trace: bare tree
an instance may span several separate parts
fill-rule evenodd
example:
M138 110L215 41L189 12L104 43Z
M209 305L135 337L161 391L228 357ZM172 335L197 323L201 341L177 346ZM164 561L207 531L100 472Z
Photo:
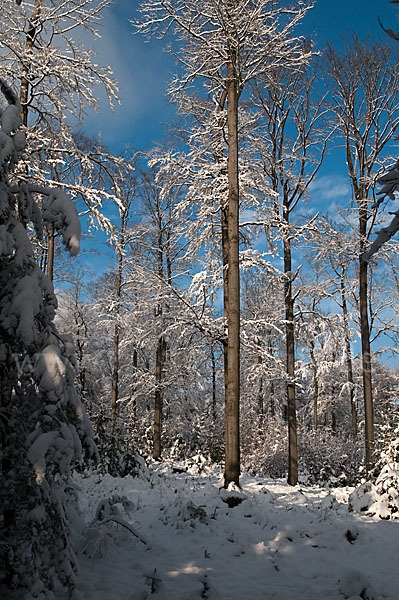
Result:
M329 46L326 55L327 64L332 84L332 109L335 115L337 128L345 149L347 166L357 213L359 288L359 305L363 374L363 387L365 414L365 434L366 468L369 473L374 465L374 415L371 370L368 275L368 264L362 257L367 250L369 237L375 222L380 203L375 201L374 193L375 179L374 170L385 166L384 153L387 144L393 137L399 122L399 76L397 55L385 42L375 43L367 42L363 45L354 34L343 52L339 53Z
M298 8L286 9L269 0L245 1L227 0L199 2L187 0L181 3L165 3L158 0L150 0L141 4L142 20L136 24L138 31L151 35L165 36L172 27L175 31L179 46L176 55L183 67L182 74L174 79L171 86L172 98L177 100L186 87L202 78L218 112L228 110L224 116L227 133L227 160L226 169L228 193L221 203L224 210L225 219L222 223L223 254L225 258L224 296L225 318L227 329L227 344L225 356L225 414L226 428L225 487L233 482L239 485L240 463L239 421L240 371L240 285L239 262L239 150L238 119L239 101L249 82L263 73L269 73L276 65L289 64L295 67L303 63L308 55L292 36L291 31L294 26L306 13L310 5L301 4Z
M114 180L115 189L114 192L120 199L118 204L119 216L120 221L119 226L118 237L115 248L117 257L117 269L115 286L115 296L113 310L115 320L114 324L113 345L113 356L112 379L110 433L114 433L117 416L118 399L119 367L119 355L122 303L122 295L124 283L124 275L126 259L126 254L129 247L130 240L128 228L132 215L132 211L137 194L137 182L133 172L134 157L132 158L129 165L129 169L126 173L120 172Z
M312 92L316 75L304 68L295 72L285 69L275 69L273 74L262 84L259 80L254 91L254 101L259 109L265 124L258 142L264 174L270 184L273 194L270 225L276 227L282 243L283 258L286 349L287 404L289 439L289 473L288 480L291 485L296 485L298 476L297 430L296 419L295 376L295 304L296 294L293 290L293 285L299 271L293 269L292 246L309 225L299 227L292 221L295 209L300 201L305 198L309 187L321 166L332 131L323 121L326 111L323 96L318 97Z
M90 170L92 175L98 168L93 152L84 152L78 136L73 134L73 128L80 124L88 108L95 108L98 104L97 86L104 87L111 105L116 99L116 86L109 66L101 67L95 63L94 49L81 44L79 40L82 34L93 41L100 36L96 29L110 0L99 0L93 3L86 0L69 0L60 4L55 4L46 0L36 0L32 3L0 0L0 43L3 49L0 55L0 68L19 95L21 110L21 118L29 139L29 151L20 163L15 174L21 182L33 177L38 184L62 186L75 198L78 193L92 213L94 221L109 230L110 223L101 213L101 199L104 193L100 186L82 184L83 177L76 176L76 164L86 176ZM55 235L53 226L49 224L47 232L47 244L42 244L42 253L47 274L52 280L54 272Z

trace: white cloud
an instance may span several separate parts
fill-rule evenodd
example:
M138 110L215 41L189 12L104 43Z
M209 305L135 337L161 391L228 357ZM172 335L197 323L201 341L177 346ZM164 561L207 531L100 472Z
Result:
M336 201L342 198L351 198L351 189L346 176L338 174L330 175L319 177L310 185L310 194L313 202L326 201Z
M136 17L135 2L125 9L125 15L118 14L118 4L113 5L106 11L100 31L101 38L96 45L97 55L96 60L98 64L111 66L119 87L120 106L116 106L114 114L109 108L105 90L98 87L97 91L99 103L99 111L90 113L85 120L84 128L87 133L96 137L101 130L102 141L114 151L129 142L134 148L143 148L152 144L153 137L162 137L162 124L169 120L174 110L168 103L165 96L167 85L171 78L175 69L173 57L163 51L163 42L155 40L147 43L143 36L133 34L133 27L128 19Z

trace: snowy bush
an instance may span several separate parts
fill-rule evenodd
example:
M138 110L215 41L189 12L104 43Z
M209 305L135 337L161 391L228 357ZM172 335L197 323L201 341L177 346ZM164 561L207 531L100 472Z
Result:
M97 418L95 424L95 434L94 438L99 452L99 459L97 468L100 473L108 473L114 477L125 477L126 475L137 476L142 469L146 467L143 459L139 454L131 436L126 429L118 425L115 428L113 433L110 433L110 420L106 418L101 412Z
M242 439L242 465L251 475L263 475L275 478L284 477L287 471L287 430L286 423L279 417L269 417L265 418L258 415L243 428Z
M94 454L90 425L74 385L76 363L70 337L60 335L53 324L57 303L51 281L45 276L34 261L32 245L27 232L31 223L39 239L45 225L52 223L61 235L70 254L75 255L79 247L80 226L76 209L64 192L29 184L19 184L11 181L11 173L23 151L25 142L24 134L18 131L20 123L20 105L14 93L6 83L0 80L0 89L8 104L0 112L0 362L3 480L0 500L3 529L2 550L5 556L5 571L1 575L7 589L29 589L29 598L77 598L75 575L76 561L71 542L68 503L69 478L73 465L82 459L84 452ZM35 197L42 199L43 212L36 202Z
M359 469L362 457L361 441L356 441L351 438L342 437L328 429L323 429L315 432L302 427L298 434L298 446L300 477L302 483L336 486L343 485L354 485L359 479Z
M393 437L387 445L386 449L381 452L381 457L376 466L381 469L375 483L368 481L359 486L351 495L349 499L349 509L358 512L362 512L366 514L378 516L383 519L399 519L399 426L393 433Z
M304 427L298 427L299 478L303 484L346 485L353 485L358 481L361 458L361 452L360 443L332 433L329 429L325 429L315 432ZM252 430L243 432L242 453L242 465L251 474L279 478L286 477L288 465L287 451L288 443L286 422L280 417L268 418L261 422L258 417Z

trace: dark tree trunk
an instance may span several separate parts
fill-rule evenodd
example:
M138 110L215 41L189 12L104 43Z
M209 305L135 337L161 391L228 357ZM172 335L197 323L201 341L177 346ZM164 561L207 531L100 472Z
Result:
M24 126L27 126L28 122L29 83L29 77L31 68L31 64L29 61L23 63L23 74L21 78L20 92L21 114L21 119ZM32 50L37 28L37 21L41 11L42 0L35 0L31 18L30 17L28 30L26 36L25 46L27 50Z
M367 263L360 258L359 263L359 293L360 321L362 352L363 380L364 403L365 423L365 464L367 473L370 473L374 465L374 414L372 390L371 363L370 334L368 316L368 308L367 304L368 300Z
M115 315L116 321L114 329L113 354L113 368L112 381L111 404L111 415L110 430L111 434L114 432L117 418L117 407L119 391L119 356L120 326L119 321L123 270L123 250L125 242L125 219L128 215L124 214L121 219L121 231L120 244L122 249L119 251L118 270L115 295L116 299L116 313Z
M212 425L215 426L216 422L216 403L217 399L216 392L216 365L214 348L212 346L211 349L211 358L212 380L212 396L211 400L212 414Z
M54 277L54 265L55 243L55 237L54 226L51 222L48 227L47 236L48 236L47 259L47 276L52 282Z
M137 398L136 396L137 392L138 360L138 354L137 349L133 349L133 359L134 379L134 383L131 395L132 399L133 424L133 428L136 428L137 418Z
M350 339L349 318L346 299L345 284L345 272L342 268L340 284L341 290L341 297L344 325L344 331L346 355L347 375L347 379L349 388L349 392L351 413L351 418L352 434L355 439L357 436L357 414L354 396L354 382L352 358Z
M224 485L226 487L233 482L239 486L240 464L239 408L240 390L240 291L239 268L239 192L238 159L238 86L235 64L236 58L234 51L227 66L227 86L228 160L227 164L228 170L228 290L227 337L227 384L225 392L226 443L225 462Z
M313 376L313 431L317 432L318 414L319 387L318 373L317 365L314 353L314 344L311 340L310 347L310 355L312 364Z
M111 404L111 414L110 431L112 435L115 430L116 421L117 417L117 410L119 378L119 343L120 337L119 324L116 324L114 330L113 353L113 366L112 381Z
M270 416L273 417L275 416L275 387L273 378L271 378L269 386L270 400L269 407L270 405ZM269 332L268 349L270 357L274 358L274 354L272 341L271 336L271 332Z
M154 414L153 441L153 451L152 455L154 460L158 460L161 458L162 450L162 422L163 400L162 380L163 378L163 367L165 362L166 350L166 343L165 339L162 335L158 341L156 353L156 361L155 372L156 386L155 393Z
M286 326L286 358L287 380L287 406L289 449L288 483L293 486L297 484L298 480L298 462L297 439L296 408L295 381L295 343L294 320L294 301L292 293L292 264L290 238L288 232L283 234L284 258L284 270L285 276L284 291ZM284 213L284 222L288 229L288 211L284 205L283 211Z

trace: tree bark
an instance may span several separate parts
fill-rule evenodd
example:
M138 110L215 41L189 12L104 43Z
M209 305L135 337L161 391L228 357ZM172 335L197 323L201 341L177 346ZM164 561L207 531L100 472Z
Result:
M20 93L21 115L21 119L24 126L27 126L28 122L28 107L29 85L29 73L32 66L29 61L23 65L23 72L24 74L21 78ZM37 20L40 15L42 0L35 0L32 15L29 21L29 27L26 36L26 43L25 45L26 49L31 50L33 46L34 40L36 34Z
M116 316L115 314L116 321L114 329L113 356L112 392L111 393L111 414L110 431L113 435L115 428L117 416L117 411L119 379L119 353L120 331L119 319L123 271L123 250L125 242L125 218L128 216L124 213L121 218L121 226L120 247L118 263L118 270L116 286Z
M363 383L364 399L365 427L365 461L366 471L368 474L372 471L374 464L374 412L372 390L371 363L370 336L367 300L368 302L368 288L367 275L368 267L367 263L360 258L359 261L359 295L360 317L361 340L362 350Z
M112 381L111 404L111 412L110 433L114 434L117 416L118 388L119 380L119 341L120 337L119 324L116 324L114 330L113 353L113 368Z
M235 65L236 57L233 51L227 66L227 114L228 136L228 158L227 162L228 176L228 242L227 329L227 384L225 388L225 404L226 438L224 485L227 488L231 482L239 486L240 464L239 404L240 396L240 290L239 267L239 186L238 163L238 85Z
M258 413L262 419L264 413L264 391L263 378L261 375L260 380L258 394Z
M314 353L314 343L315 342L311 341L310 346L310 355L312 364L313 374L313 388L314 386L313 393L313 431L315 432L317 431L318 417L318 411L319 389L318 372L317 368L317 364Z
M48 235L47 263L47 276L52 282L54 277L54 264L55 242L55 237L54 226L51 222L48 227L47 235Z
M210 350L211 358L212 380L212 396L211 400L212 414L212 426L214 427L216 423L216 403L217 399L216 394L216 366L215 353L212 345Z
M163 376L163 366L165 361L166 347L166 342L164 337L160 336L157 346L156 355L156 364L155 371L156 387L155 392L154 415L153 438L153 451L152 455L154 460L160 460L162 451L162 445L161 441L162 437L162 422L163 400L163 393L161 388Z
M137 391L137 387L138 365L138 353L136 347L133 351L133 359L132 364L134 371L134 385L132 391L132 401L133 423L133 428L136 429L137 417L137 396L136 398Z
M286 326L286 358L287 380L287 408L289 447L288 483L293 486L297 484L298 480L298 462L297 439L296 407L295 384L295 343L294 320L294 300L292 294L292 268L291 247L288 230L288 224L289 220L287 207L283 206L283 218L287 231L283 233L284 261L284 270L285 276L284 291Z
M275 416L275 387L273 378L271 378L270 381L269 389L270 397L270 416L273 417ZM274 353L272 341L271 336L271 330L269 333L268 346L268 350L270 357L274 358Z
M160 460L162 452L162 432L163 410L163 396L162 383L166 358L166 340L164 336L160 335L157 345L155 364L155 375L156 385L154 399L153 445L153 449L152 456L154 460ZM158 196L157 195L156 202L158 221L158 237L157 241L158 265L158 274L160 279L164 279L164 251L166 247L166 256L167 274L169 285L171 282L171 265L167 248L167 243L164 243L164 237L161 213ZM158 305L157 312L157 316L162 316L163 312L163 307Z
M350 401L352 434L355 439L357 436L357 414L354 396L354 382L352 358L350 339L349 318L346 299L345 284L345 272L342 268L340 281L341 293L341 301L343 314L344 328L344 333L346 353L347 377L349 388Z

